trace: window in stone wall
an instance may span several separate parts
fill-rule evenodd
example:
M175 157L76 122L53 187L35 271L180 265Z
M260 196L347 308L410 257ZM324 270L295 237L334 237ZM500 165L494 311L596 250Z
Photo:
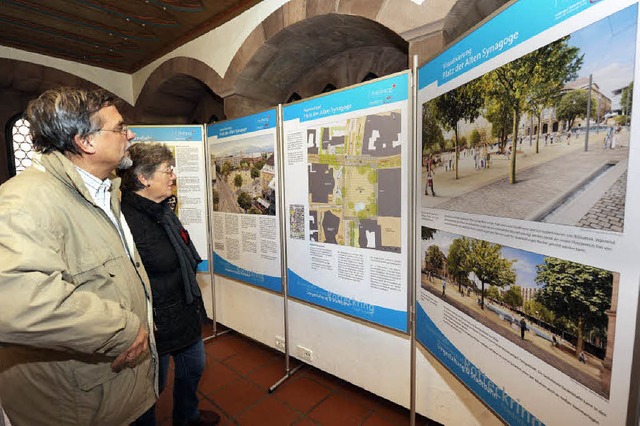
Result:
M20 116L14 123L12 127L12 144L15 169L15 174L18 174L24 170L32 164L32 158L35 151L34 150L29 132L30 126L29 122Z

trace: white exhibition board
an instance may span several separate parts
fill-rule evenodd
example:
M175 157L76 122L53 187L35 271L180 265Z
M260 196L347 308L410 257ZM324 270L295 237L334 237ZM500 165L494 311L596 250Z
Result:
M287 245L288 294L292 297L348 315L398 330L407 331L407 217L408 113L409 73L403 73L282 107L283 109L283 134Z
M207 184L204 149L204 130L202 125L169 125L157 126L133 125L128 128L136 135L132 143L151 142L167 144L175 157L175 172L177 177L175 189L175 194L177 198L177 206L176 213L185 228L189 233L194 245L203 261L197 267L197 272L209 272L209 257L207 223Z
M215 274L222 275L276 292L282 292L279 228L279 218L277 206L277 110L269 110L260 113L207 126L207 141L209 149L212 184L212 222L213 270Z
M628 110L627 94L620 98L619 89L629 90L637 74L638 0L518 0L418 70L419 139L422 143L420 239L417 256L421 284L417 285L416 339L508 424L625 425L630 388L640 270L637 254L640 209L638 181L639 158L635 110L629 120L615 117L614 110Z

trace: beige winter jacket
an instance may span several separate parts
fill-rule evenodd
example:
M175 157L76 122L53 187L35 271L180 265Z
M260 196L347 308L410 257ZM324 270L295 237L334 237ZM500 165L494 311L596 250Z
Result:
M0 187L0 400L13 425L125 425L136 419L154 403L157 397L155 385L157 357L151 331L150 352L137 366L114 373L110 367L112 360L132 344L142 323L150 331L153 327L148 310L150 294L148 279L136 249L132 248L132 261L126 253L115 225L93 201L74 165L60 153L44 154L38 166L31 167ZM121 217L117 194L120 180L113 180L111 203L116 217Z

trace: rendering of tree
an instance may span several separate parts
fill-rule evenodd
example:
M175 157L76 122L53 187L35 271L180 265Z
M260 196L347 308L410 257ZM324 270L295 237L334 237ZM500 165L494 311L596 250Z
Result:
M621 102L620 102L622 109L623 115L627 116L627 117L631 115L632 109L632 105L633 97L632 99L633 87L633 81L627 87L622 90Z
M225 161L222 167L221 168L220 173L225 177L229 175L232 169L232 167L229 161Z
M250 171L250 177L254 179L259 177L260 175L260 170L254 167L252 167Z
M241 187L243 183L243 179L241 175L240 174L236 174L234 178L234 185L238 188L240 188Z
M536 299L555 314L557 318L563 318L571 322L577 331L576 357L583 351L584 343L583 339L584 331L590 329L607 329L608 319L605 312L611 307L611 300L613 285L613 275L610 271L555 258L547 257L537 268L536 283L543 286Z
M503 302L505 303L513 309L515 309L523 305L523 299L521 291L521 287L516 285L512 285L505 293L503 296Z
M467 260L470 249L470 241L464 237L462 238L455 238L449 248L447 259L447 272L455 281L458 285L460 293L462 290L462 285L470 273Z
M439 274L443 270L445 255L436 244L429 246L425 255L426 269L428 271Z
M514 147L511 159L509 180L512 184L516 183L516 147L515 143L518 139L518 131L520 116L525 111L527 103L534 97L536 87L540 87L547 81L559 81L565 83L575 78L577 70L581 67L582 59L577 48L568 45L566 37L538 49L484 75L482 79L482 84L487 94L496 101L509 107L513 118L513 125L511 134Z
M474 129L471 134L470 137L469 142L471 147L475 147L479 145L481 142L481 136L480 132L476 129Z
M549 324L554 323L555 319L555 315L541 303L535 299L531 299L531 300L524 302L523 308L524 312L531 316L539 319Z
M512 268L514 261L502 257L501 251L502 247L498 244L494 244L481 240L470 240L470 251L468 257L468 262L469 268L481 282L481 308L484 310L485 284L501 287L514 284L516 279L516 275Z
M499 151L504 152L508 139L508 137L513 128L513 117L510 106L505 103L499 102L490 98L486 103L484 117L492 124L491 129L491 133L492 137L497 138L499 145Z
M498 289L496 286L491 286L487 289L486 296L489 298L499 302L503 300Z
M434 107L432 102L428 102L423 105L422 112L422 152L423 156L427 156L442 152L445 148L445 143L442 131L434 117L433 110Z
M577 117L587 117L588 94L586 90L572 90L563 95L560 99L556 108L556 117L560 120L565 120L568 124L568 128L571 129ZM591 108L590 116L594 117L596 113L596 102L593 96L590 104Z
M243 191L238 195L237 200L238 204L243 210L247 211L252 205L252 200L250 196L250 195Z
M219 201L219 194L217 190L213 189L212 190L212 203L215 208L217 208Z
M458 148L459 146L458 121L465 120L471 123L479 116L483 101L482 94L477 80L459 87L437 97L430 102L433 107L433 115L436 121L447 131L454 130L455 174L455 178L459 179L459 174L458 161L459 157Z

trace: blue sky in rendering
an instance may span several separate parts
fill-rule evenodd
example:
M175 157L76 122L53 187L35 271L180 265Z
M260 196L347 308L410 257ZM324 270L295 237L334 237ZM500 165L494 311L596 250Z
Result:
M613 108L618 107L618 99L613 98L612 91L627 86L633 79L635 56L637 16L638 10L637 5L633 5L572 34L568 42L569 44L580 48L584 56L584 62L582 68L579 72L579 77L587 77L593 73L593 80L600 87L604 94L614 102Z

